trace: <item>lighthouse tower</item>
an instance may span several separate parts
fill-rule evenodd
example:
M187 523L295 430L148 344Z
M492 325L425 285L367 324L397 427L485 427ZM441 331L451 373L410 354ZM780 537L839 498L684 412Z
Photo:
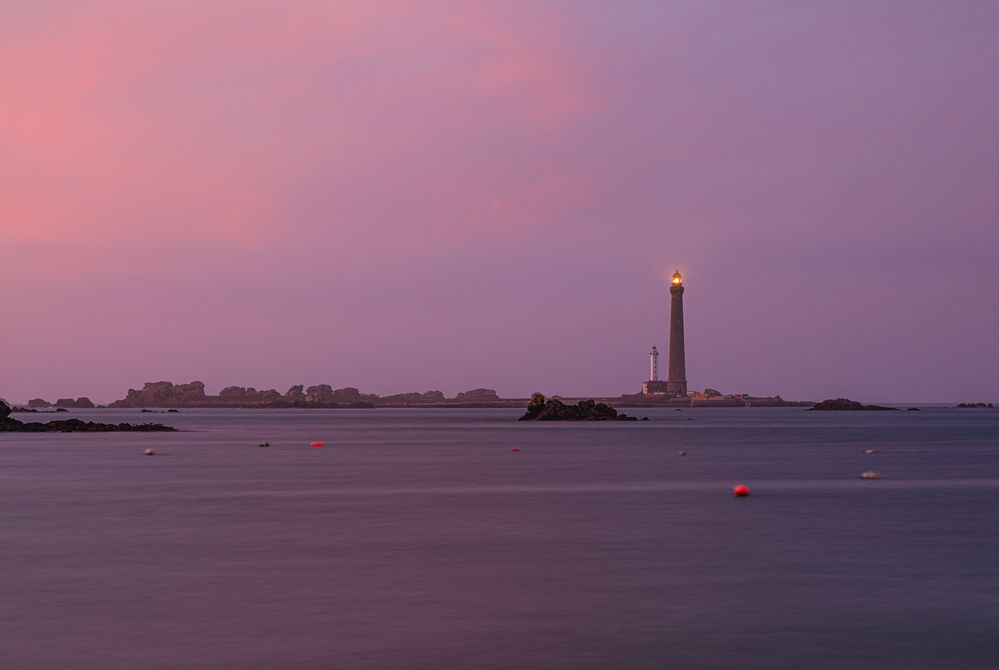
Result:
M672 277L670 289L671 297L669 354L669 366L667 383L667 394L674 396L685 397L687 393L687 383L685 369L684 333L683 312L683 279L678 269Z
M643 383L642 391L643 395L650 396L667 396L667 387L666 382L660 380L658 363L659 355L657 348L654 345L649 355L649 380Z

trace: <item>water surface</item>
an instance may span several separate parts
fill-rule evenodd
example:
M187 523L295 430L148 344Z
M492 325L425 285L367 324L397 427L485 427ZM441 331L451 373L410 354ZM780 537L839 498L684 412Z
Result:
M523 424L514 410L186 410L178 414L140 414L134 410L75 411L71 416L96 420L164 421L185 430L169 434L0 434L0 662L4 668L722 668L993 668L999 651L999 411L939 409L902 413L815 413L797 409L627 410L653 420L626 424ZM729 490L738 481L752 486L751 498L734 499ZM877 482L858 478L868 468L883 474Z

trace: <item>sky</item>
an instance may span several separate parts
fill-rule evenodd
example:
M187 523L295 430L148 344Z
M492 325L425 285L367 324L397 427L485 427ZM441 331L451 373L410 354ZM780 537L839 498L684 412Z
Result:
M845 396L864 401L999 401L999 3L982 1L706 2L318 2L116 1L60 2L0 0L0 395L12 400L81 396L106 403L151 380L204 381L210 393L230 384L285 390L292 384L354 386L375 394L492 387L502 394L613 395L641 390L651 345L668 348L668 277L678 268L685 276L687 377L691 388L816 400Z

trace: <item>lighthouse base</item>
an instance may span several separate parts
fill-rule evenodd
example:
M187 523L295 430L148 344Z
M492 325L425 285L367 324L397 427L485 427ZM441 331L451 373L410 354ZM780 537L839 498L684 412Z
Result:
M667 381L666 384L668 395L676 397L687 397L687 385L686 381Z
M663 396L670 395L667 386L667 382L658 380L652 380L643 383L642 394L646 396Z

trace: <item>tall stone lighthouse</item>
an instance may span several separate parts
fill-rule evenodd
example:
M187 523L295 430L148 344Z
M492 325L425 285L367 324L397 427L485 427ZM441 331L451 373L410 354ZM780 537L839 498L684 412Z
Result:
M683 309L683 279L678 269L672 277L670 289L671 297L670 329L667 388L667 395L685 397L687 393L687 385L685 364Z

